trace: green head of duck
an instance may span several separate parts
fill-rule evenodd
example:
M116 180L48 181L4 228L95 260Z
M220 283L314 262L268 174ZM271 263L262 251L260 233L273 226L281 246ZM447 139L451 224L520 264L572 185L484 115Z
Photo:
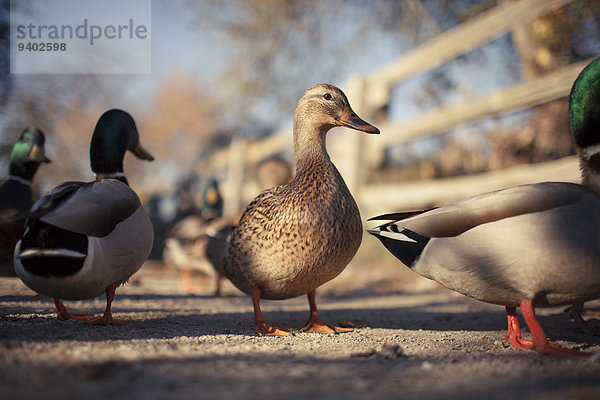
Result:
M202 218L208 221L222 216L223 208L223 200L220 194L217 180L211 179L204 192L202 209L201 214Z
M36 128L26 128L22 133L12 149L10 157L10 161L9 174L21 177L28 180L32 180L35 173L41 163L49 163L50 159L46 157L44 148L45 138L42 132Z
M123 159L126 151L130 150L138 159L151 161L155 158L141 145L135 122L129 113L115 108L104 113L97 122L93 135L90 148L90 159L92 171L101 176L110 176L110 174L123 173Z
M570 129L578 148L582 149L591 146L600 144L600 135L597 134L600 127L600 56L588 64L580 74L573 85L569 99L569 119Z

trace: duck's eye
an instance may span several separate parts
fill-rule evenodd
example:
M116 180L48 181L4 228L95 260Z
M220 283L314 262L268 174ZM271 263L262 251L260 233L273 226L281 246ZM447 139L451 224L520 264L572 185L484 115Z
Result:
M327 93L323 95L323 98L326 100L331 100L332 98L332 97L330 93Z

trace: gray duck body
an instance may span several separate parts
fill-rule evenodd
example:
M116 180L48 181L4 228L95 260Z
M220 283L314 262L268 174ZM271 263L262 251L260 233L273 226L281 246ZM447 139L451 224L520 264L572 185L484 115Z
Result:
M580 185L557 182L530 184L477 196L464 201L397 222L398 226L430 238L419 256L410 267L418 273L456 291L481 301L517 308L523 299L530 299L534 307L551 307L588 301L600 297L600 236L595 234L600 223L600 199L595 193Z

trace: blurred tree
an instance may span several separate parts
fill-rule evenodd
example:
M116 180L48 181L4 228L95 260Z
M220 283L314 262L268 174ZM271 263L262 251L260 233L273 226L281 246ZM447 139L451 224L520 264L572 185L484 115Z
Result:
M128 76L82 75L37 75L15 80L15 86L2 110L3 124L3 141L7 143L2 149L5 159L12 145L24 127L31 126L39 127L46 135L48 156L56 162L40 170L36 178L36 183L45 190L64 180L90 180L92 176L89 163L89 145L96 122L102 113L111 108L122 108L133 116L139 130L141 142L157 158L154 163L128 162L133 157L125 156L125 168L132 186L144 197L154 191L163 192L174 188L180 176L188 174L195 169L195 163L202 151L210 151L212 141L219 141L220 124L216 105L209 94L210 89L190 76L179 72L174 72L159 87L155 97L146 105L131 107L131 103L123 100ZM8 165L1 165L0 171L5 171Z
M207 84L198 82L192 74L179 71L175 71L170 73L161 84L153 102L144 114L140 115L140 126L148 143L153 143L166 158L176 159L180 162L185 161L191 162L198 158L198 152L202 149L210 146L220 128L218 113L218 106L211 93L213 89Z
M140 175L146 189L151 191L164 192L164 182L153 178L166 174L170 175L169 180L175 180L181 176L186 176L195 173L197 159L215 149L215 143L222 145L220 136L222 127L218 104L212 94L214 90L207 83L199 82L192 74L179 71L174 71L162 82L153 101L145 111L134 117L136 121L144 145L156 157L156 162L146 165L134 162L127 166L129 172ZM146 171L145 178L141 177L142 171Z
M36 177L36 181L42 187L46 189L63 180L89 180L91 176L89 164L89 145L95 121L104 110L103 104L110 104L109 100L113 93L113 86L101 75L80 76L54 75L33 75L23 79L15 79L10 94L2 110L4 141L13 142L23 129L28 126L36 126L45 133L48 156L57 161L40 170Z
M316 0L235 0L228 2L228 7L223 7L221 2L214 0L200 3L189 1L190 6L198 10L198 23L215 29L223 35L224 42L233 47L234 60L224 72L220 87L226 90L225 97L230 100L227 104L244 120L269 109L269 116L282 115L287 119L298 98L309 85L322 81L338 83L350 74L356 72L357 65L367 65L362 58L370 54L367 47L377 40L368 35L393 34L398 35L398 44L404 51L421 43L468 18L495 5L496 0L462 0L450 2L438 0L389 0L374 2L335 0L324 2ZM437 90L434 83L423 90L440 97L448 80L442 69L437 80L443 87ZM282 117L276 124L284 122Z

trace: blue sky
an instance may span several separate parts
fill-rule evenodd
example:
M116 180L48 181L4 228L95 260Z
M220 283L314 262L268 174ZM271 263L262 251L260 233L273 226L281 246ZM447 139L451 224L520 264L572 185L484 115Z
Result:
M196 4L192 6L184 0L137 0L130 2L111 0L117 4L116 8L125 13L136 13L135 7L151 3L151 75L114 76L113 80L122 90L117 101L125 104L136 103L135 107L143 106L151 99L159 85L174 70L188 72L197 77L200 82L215 82L231 60L233 50L210 23L210 16L201 15L203 7ZM342 43L350 49L358 50L355 57L346 55L348 62L344 60L338 63L326 53L316 60L312 69L307 75L309 81L289 82L297 87L299 93L312 84L326 80L338 85L342 84L353 74L367 74L385 63L393 60L409 49L408 41L399 34L393 34L374 26L366 30L358 30L356 22L364 6L349 2L347 7L340 8L329 26L323 28L323 50L331 49L332 55ZM483 94L495 88L518 81L518 66L514 65L514 55L506 39L501 39L477 51L482 55L471 62L453 62L445 67L449 76L459 82L474 94ZM414 101L424 82L430 77L426 74L403 83L394 90L390 114L393 119L400 120L419 112L422 107ZM85 7L71 7L67 13L59 18L77 21ZM465 95L463 91L449 92L444 101L454 101ZM268 112L257 112L256 118L269 125L271 117ZM111 14L102 15L102 11L88 9L94 16L103 20L111 20ZM89 2L74 0L49 0L61 3L85 4ZM32 9L38 12L48 11L34 0ZM16 75L17 86L30 78ZM251 99L255 102L269 103L268 99ZM291 119L294 110L290 110L288 116L279 120ZM223 2L225 9L228 3Z

